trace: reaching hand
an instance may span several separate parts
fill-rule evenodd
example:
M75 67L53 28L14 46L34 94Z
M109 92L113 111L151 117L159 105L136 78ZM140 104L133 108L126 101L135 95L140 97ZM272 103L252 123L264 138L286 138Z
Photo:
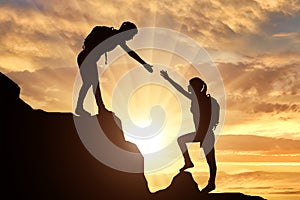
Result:
M169 76L166 70L161 70L160 73L161 76L165 79L176 89L180 92L186 97L189 99L191 99L191 95L190 92L189 92L182 88L182 86L181 86L169 77Z
M145 64L143 65L146 70L151 73L153 72L153 66L148 64Z
M161 70L160 73L161 76L167 80L171 78L169 76L167 72L168 71Z

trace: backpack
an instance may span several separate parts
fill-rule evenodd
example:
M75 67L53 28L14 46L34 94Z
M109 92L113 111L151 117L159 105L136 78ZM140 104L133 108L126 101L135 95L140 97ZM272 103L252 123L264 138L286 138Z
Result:
M218 126L219 121L219 117L220 107L216 99L211 97L211 120L210 125L211 123L212 128L216 128L217 124Z
M91 50L95 47L102 42L115 34L113 30L113 27L99 26L95 26L87 37L85 38L84 43L82 47L84 49Z

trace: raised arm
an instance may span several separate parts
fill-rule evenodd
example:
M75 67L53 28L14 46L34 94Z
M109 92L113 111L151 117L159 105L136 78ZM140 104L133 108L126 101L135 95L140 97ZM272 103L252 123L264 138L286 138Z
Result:
M182 86L181 86L169 77L168 73L166 72L168 71L161 70L160 72L161 76L167 80L169 82L170 82L171 85L181 93L188 98L191 99L191 95L188 91L184 90Z
M127 46L125 42L123 43L120 44L120 45L124 50L125 51L134 59L138 62L143 65L146 70L151 73L153 72L152 66L148 64L141 58L140 57L139 55Z

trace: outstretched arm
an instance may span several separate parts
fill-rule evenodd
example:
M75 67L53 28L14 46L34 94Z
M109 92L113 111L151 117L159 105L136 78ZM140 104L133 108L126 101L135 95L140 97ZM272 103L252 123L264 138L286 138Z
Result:
M191 99L191 94L187 91L182 88L182 86L181 86L169 77L168 73L166 72L168 71L161 70L160 72L161 76L167 80L168 81L169 81L172 86L185 96L190 99Z
M134 59L138 62L143 65L146 70L151 73L153 72L152 66L148 64L141 58L140 57L139 55L127 46L125 42L123 43L121 43L120 46Z

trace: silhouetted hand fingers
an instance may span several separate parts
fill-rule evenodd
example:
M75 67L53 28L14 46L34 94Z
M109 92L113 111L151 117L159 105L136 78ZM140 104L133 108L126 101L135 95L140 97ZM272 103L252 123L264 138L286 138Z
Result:
M167 73L167 71L161 70L160 73L161 76L166 79L169 77Z

